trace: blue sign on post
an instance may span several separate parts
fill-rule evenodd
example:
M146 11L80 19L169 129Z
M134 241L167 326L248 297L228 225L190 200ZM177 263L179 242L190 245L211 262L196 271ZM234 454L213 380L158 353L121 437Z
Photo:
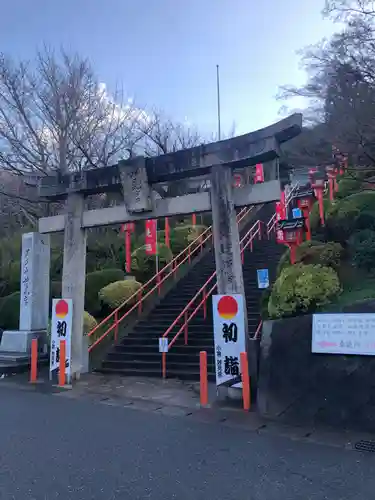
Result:
M259 269L257 270L258 288L263 289L269 288L269 273L268 269Z
M299 208L293 208L292 210L292 214L293 218L301 218L303 216L302 213L301 209Z

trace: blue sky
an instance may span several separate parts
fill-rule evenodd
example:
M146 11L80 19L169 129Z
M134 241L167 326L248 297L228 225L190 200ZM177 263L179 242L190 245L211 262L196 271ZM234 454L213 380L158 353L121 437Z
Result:
M299 68L299 58L295 53L297 49L330 35L334 28L330 22L322 20L320 13L324 0L263 0L259 2L251 0L128 0L10 0L2 2L1 12L0 49L15 57L30 58L43 41L57 48L61 45L78 52L91 60L100 80L110 88L120 81L129 96L134 96L137 104L162 109L177 120L187 118L205 133L216 132L216 64L220 64L222 113L222 130L228 130L235 121L237 133L244 133L277 121L280 104L274 98L280 84L287 83L301 84L306 76Z

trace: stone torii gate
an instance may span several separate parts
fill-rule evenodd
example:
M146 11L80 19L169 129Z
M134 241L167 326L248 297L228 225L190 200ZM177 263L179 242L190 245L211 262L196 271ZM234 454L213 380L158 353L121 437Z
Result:
M82 369L82 341L86 259L86 229L94 227L183 214L212 211L213 229L218 289L218 294L235 293L244 294L244 290L238 230L235 208L280 200L279 162L280 145L298 135L302 127L302 115L294 114L266 128L230 139L212 143L152 158L139 157L120 162L116 165L64 175L51 176L42 178L39 185L40 198L55 201L66 201L65 214L39 219L39 233L44 234L64 231L64 245L62 297L73 299L73 323L71 347L72 376L79 377ZM208 175L211 181L210 192L202 192L157 200L151 187L155 184L176 180L193 178ZM265 183L246 186L232 189L233 170L254 165L260 162L264 164ZM97 193L122 192L124 204L107 208L91 210L85 210L85 197Z

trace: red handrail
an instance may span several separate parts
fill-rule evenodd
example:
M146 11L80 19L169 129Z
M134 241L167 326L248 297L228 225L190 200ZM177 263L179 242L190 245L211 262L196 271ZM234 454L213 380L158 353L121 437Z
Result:
M258 339L260 337L260 333L263 323L263 321L261 320L258 325L258 326L254 335L254 339Z
M217 287L217 283L214 283L207 293L206 287L213 281L216 276L216 270L194 296L176 318L163 335L163 337L167 337L168 335L179 322L183 316L184 322L178 330L176 334L168 344L168 352L182 332L184 330L184 342L186 346L188 342L188 325L193 317L197 314L198 311L203 305L204 309L204 318L206 314L206 310L204 304L206 304L208 298ZM241 257L246 249L249 245L252 251L253 248L252 241L257 235L260 240L261 236L262 221L258 220L243 237L240 242L241 252ZM162 352L162 373L164 379L166 376L166 352ZM189 309L202 294L202 299L195 308L189 315ZM248 238L248 241L244 241Z
M140 316L143 303L156 289L160 295L161 285L172 275L176 277L177 270L180 266L188 261L190 264L192 256L199 250L203 252L203 246L212 236L212 226L210 226L181 252L175 257L135 293L114 310L88 333L89 338L113 318L113 322L100 337L93 342L89 348L89 352L97 346L110 332L114 331L115 340L117 340L118 330L118 324L122 321L132 312L137 309ZM237 215L238 224L252 211L253 207L244 207ZM119 316L120 311L127 305L129 305L135 300L135 304L120 317ZM156 280L156 284L146 293L144 293L147 287L153 284ZM172 269L166 274L165 274L168 269ZM198 243L196 247L193 248L196 243Z

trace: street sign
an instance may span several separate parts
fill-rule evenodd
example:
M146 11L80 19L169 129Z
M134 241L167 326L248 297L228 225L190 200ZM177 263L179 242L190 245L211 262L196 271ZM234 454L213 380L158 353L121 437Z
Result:
M312 353L366 355L375 355L375 313L342 313L340 314L314 314L312 328Z
M159 338L159 353L168 352L168 338L166 337L163 337Z
M212 299L213 305L213 318L215 349L215 362L216 384L218 386L224 385L229 386L236 384L240 381L241 370L240 363L240 353L246 351L245 336L244 301L242 295L234 294L232 295L213 295ZM242 385L236 385L236 387L242 387Z
M258 288L261 289L265 289L269 288L269 273L268 269L258 269L257 272Z
M52 299L51 337L50 358L50 372L51 372L59 368L60 360L60 341L65 339L66 345L66 353L65 351L66 358L65 365L66 369L65 371L68 381L70 380L71 366L71 345L72 323L73 306L72 299L60 299Z
M293 218L301 218L303 216L302 211L300 208L293 208L292 210L292 214Z

